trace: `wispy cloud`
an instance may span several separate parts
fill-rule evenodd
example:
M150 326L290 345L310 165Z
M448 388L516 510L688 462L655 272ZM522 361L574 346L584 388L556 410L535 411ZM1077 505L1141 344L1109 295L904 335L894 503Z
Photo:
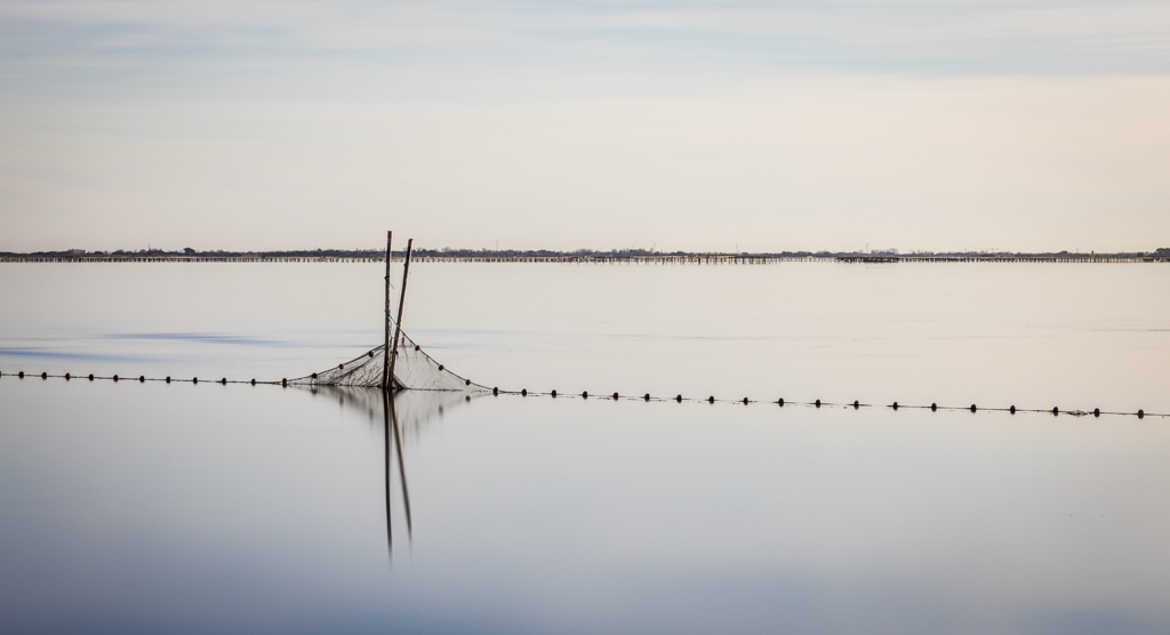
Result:
M331 3L138 2L126 0L106 2L13 2L0 5L0 50L5 56L2 73L31 89L50 81L67 82L77 74L99 73L148 86L178 72L188 77L238 76L241 72L272 76L349 74L357 84L385 74L418 72L500 74L516 72L594 74L629 72L669 75L704 70L750 76L796 70L872 73L1053 75L1170 74L1170 8L1162 4L1094 2L1071 4L1053 2L997 3L951 2L805 2L713 8L694 3L622 5L606 2L553 2L523 9L500 4L339 2ZM37 67L40 78L28 78L13 67Z

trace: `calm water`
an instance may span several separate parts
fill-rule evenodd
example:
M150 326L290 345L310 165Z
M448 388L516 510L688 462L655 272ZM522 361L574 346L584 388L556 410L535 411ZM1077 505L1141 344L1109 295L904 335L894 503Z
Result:
M1170 509L1161 490L1170 477L1170 421L1159 419L851 409L500 398L438 399L406 394L394 405L403 444L389 447L381 397L266 387L16 380L11 371L276 378L303 374L357 354L380 339L381 271L378 265L107 265L2 265L0 322L0 613L6 630L24 632L228 631L341 632L1149 633L1170 631ZM1170 410L1170 267L1151 265L790 265L725 267L420 264L411 274L406 327L450 367L488 385L579 392L834 400Z

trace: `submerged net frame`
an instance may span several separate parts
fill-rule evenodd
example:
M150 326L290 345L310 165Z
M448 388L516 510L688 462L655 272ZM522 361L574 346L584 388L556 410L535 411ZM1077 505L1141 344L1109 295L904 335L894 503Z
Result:
M301 385L376 388L395 390L458 391L490 391L488 387L457 374L422 350L421 346L401 329L401 319L405 298L406 284L412 250L413 238L409 241L404 257L403 278L396 319L390 312L390 283L391 241L392 234L388 232L386 254L386 283L384 343L351 360L340 363L335 367L288 380L289 384Z

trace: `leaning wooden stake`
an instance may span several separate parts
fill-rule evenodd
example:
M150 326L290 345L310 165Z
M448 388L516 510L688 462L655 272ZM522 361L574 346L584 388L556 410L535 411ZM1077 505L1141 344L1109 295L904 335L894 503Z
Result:
M387 380L390 388L400 387L402 386L395 386L394 375L398 347L401 334L401 324L407 283L407 279L411 257L413 238L409 239L404 259L404 267L402 283L400 293L400 300L397 309L397 316L395 322L395 331L392 348L390 354L390 359Z
M389 356L390 334L390 272L392 252L391 249L392 231L387 231L385 292L384 329L384 346L383 350L384 354L383 375L382 386L384 390L390 386Z

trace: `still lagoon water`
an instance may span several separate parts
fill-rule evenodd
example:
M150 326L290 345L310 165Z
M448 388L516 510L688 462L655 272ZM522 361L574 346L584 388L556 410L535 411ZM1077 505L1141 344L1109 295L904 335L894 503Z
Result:
M452 398L405 394L393 405L402 443L395 446L380 396L264 386L15 379L13 371L277 379L328 367L380 342L382 268L373 264L5 264L0 270L0 506L0 618L10 632L420 632L1150 633L1170 631L1170 509L1161 490L1170 479L1170 423L1167 419L907 410L502 397ZM482 265L418 263L412 272L404 322L412 335L451 368L487 385L578 393L770 399L921 403L1170 412L1170 267L1155 265L842 265L811 263L760 266Z

